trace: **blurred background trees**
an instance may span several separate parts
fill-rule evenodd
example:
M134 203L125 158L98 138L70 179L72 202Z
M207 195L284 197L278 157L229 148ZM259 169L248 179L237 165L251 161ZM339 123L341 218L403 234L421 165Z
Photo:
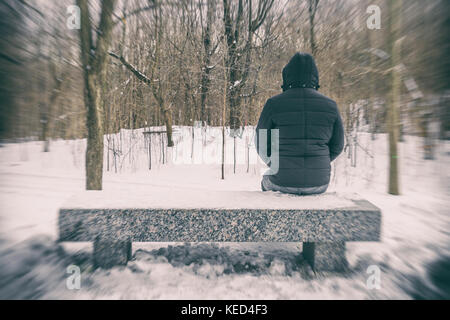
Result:
M355 136L359 130L377 133L399 132L394 139L400 141L405 134L422 135L427 157L433 158L433 147L429 137L449 138L450 125L448 104L450 97L449 2L444 0L409 0L399 4L398 17L393 16L389 0L302 0L284 1L262 0L181 0L177 1L132 0L117 1L112 16L111 41L106 50L114 55L105 55L103 80L99 81L102 131L107 135L123 128L139 128L153 126L165 126L169 132L172 125L193 125L197 121L210 126L221 126L223 118L223 87L227 88L225 124L237 130L244 125L255 125L265 100L281 91L281 69L296 51L313 53L317 61L321 79L321 91L337 101L345 122L348 155L353 157L358 147ZM1 21L0 72L0 134L2 139L38 139L43 141L43 151L51 150L50 139L69 139L87 137L86 119L89 108L85 105L82 55L95 55L96 47L81 54L78 30L70 30L66 24L68 17L67 8L73 1L4 0L0 4ZM100 25L103 0L87 1L93 38L103 37ZM366 23L370 15L366 11L370 4L381 8L381 29L368 30ZM149 80L143 82L123 61ZM399 85L393 89L393 67ZM391 21L397 25L393 39Z

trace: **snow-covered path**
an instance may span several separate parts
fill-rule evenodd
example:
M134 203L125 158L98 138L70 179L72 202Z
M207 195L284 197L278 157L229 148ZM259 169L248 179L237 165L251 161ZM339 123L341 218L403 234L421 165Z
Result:
M418 294L417 283L436 295L444 293L434 286L428 274L430 263L442 257L450 256L450 235L448 183L448 145L441 146L438 160L426 162L420 159L414 141L402 145L404 160L402 175L402 195L397 197L385 193L385 150L375 144L371 146L375 159L361 155L359 167L351 168L345 155L341 156L335 166L336 173L329 191L346 189L357 192L383 210L382 243L349 243L347 257L353 270L347 275L325 274L314 275L299 256L301 245L296 243L280 244L209 244L185 244L181 243L135 244L133 260L125 267L117 267L110 270L94 270L91 265L89 244L55 244L57 212L62 203L70 196L84 187L84 175L80 159L83 151L75 141L57 141L52 146L52 152L45 154L39 151L40 143L12 144L0 148L0 298L64 298L186 299L358 299L409 298ZM242 169L234 176L229 169L225 181L219 180L220 168L216 165L175 165L160 166L157 170L105 174L104 190L129 190L135 188L147 189L172 187L211 190L259 190L259 177ZM80 266L82 273L81 289L72 291L66 288L66 267L72 264ZM372 291L366 287L367 268L372 264L381 269L381 289Z

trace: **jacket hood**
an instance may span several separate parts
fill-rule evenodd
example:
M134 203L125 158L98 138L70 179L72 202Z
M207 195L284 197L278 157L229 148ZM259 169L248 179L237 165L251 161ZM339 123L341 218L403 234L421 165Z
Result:
M297 88L301 87L319 89L319 76L317 67L313 57L309 54L305 53L296 53L290 60L287 65L283 69L282 73L283 81L283 86L282 84L283 92L291 88Z

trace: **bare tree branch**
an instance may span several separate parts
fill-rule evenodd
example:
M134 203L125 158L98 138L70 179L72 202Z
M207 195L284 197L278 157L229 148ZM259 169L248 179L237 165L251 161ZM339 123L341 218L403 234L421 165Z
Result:
M152 82L150 78L145 75L138 70L132 65L125 60L123 56L120 56L110 51L107 53L112 57L118 60L141 81L149 85L151 85Z

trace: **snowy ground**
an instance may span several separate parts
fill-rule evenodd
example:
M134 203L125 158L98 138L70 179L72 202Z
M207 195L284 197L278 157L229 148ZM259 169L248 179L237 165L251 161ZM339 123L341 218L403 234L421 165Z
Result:
M314 274L300 258L301 243L198 244L168 243L133 244L133 260L125 267L117 267L110 270L93 269L90 257L91 246L87 244L57 244L57 210L72 194L84 188L84 160L85 140L56 141L51 144L51 152L43 154L40 142L5 144L0 148L0 298L115 299L356 299L449 298L450 219L449 214L449 171L450 147L447 142L439 144L436 161L422 160L421 139L409 136L400 144L401 196L391 196L386 193L387 163L386 136L378 135L375 141L362 132L357 139L364 149L358 148L356 168L350 165L350 159L343 153L334 165L332 181L329 191L357 192L379 207L383 213L382 241L378 243L349 243L347 255L352 270L345 274ZM260 166L255 164L251 130L247 129L242 138L236 138L239 164L235 175L231 164L227 165L226 180L220 180L220 165L212 161L205 161L205 154L220 159L220 130L211 129L206 133L197 128L195 133L194 154L192 159L192 138L189 128L178 128L177 148L170 152L172 163L162 164L158 138L154 137L152 148L152 170L148 171L148 141L143 140L141 131L124 131L119 135L111 136L109 142L114 138L114 149L105 160L105 169L109 163L110 170L104 175L104 190L130 190L136 189L155 190L170 186L182 189L252 191L260 190ZM67 290L66 285L66 268L73 264L81 266L81 290ZM381 289L367 289L367 268L372 264L381 269ZM232 159L233 141L230 137L227 141L227 160ZM247 157L246 144L250 144L250 151Z

